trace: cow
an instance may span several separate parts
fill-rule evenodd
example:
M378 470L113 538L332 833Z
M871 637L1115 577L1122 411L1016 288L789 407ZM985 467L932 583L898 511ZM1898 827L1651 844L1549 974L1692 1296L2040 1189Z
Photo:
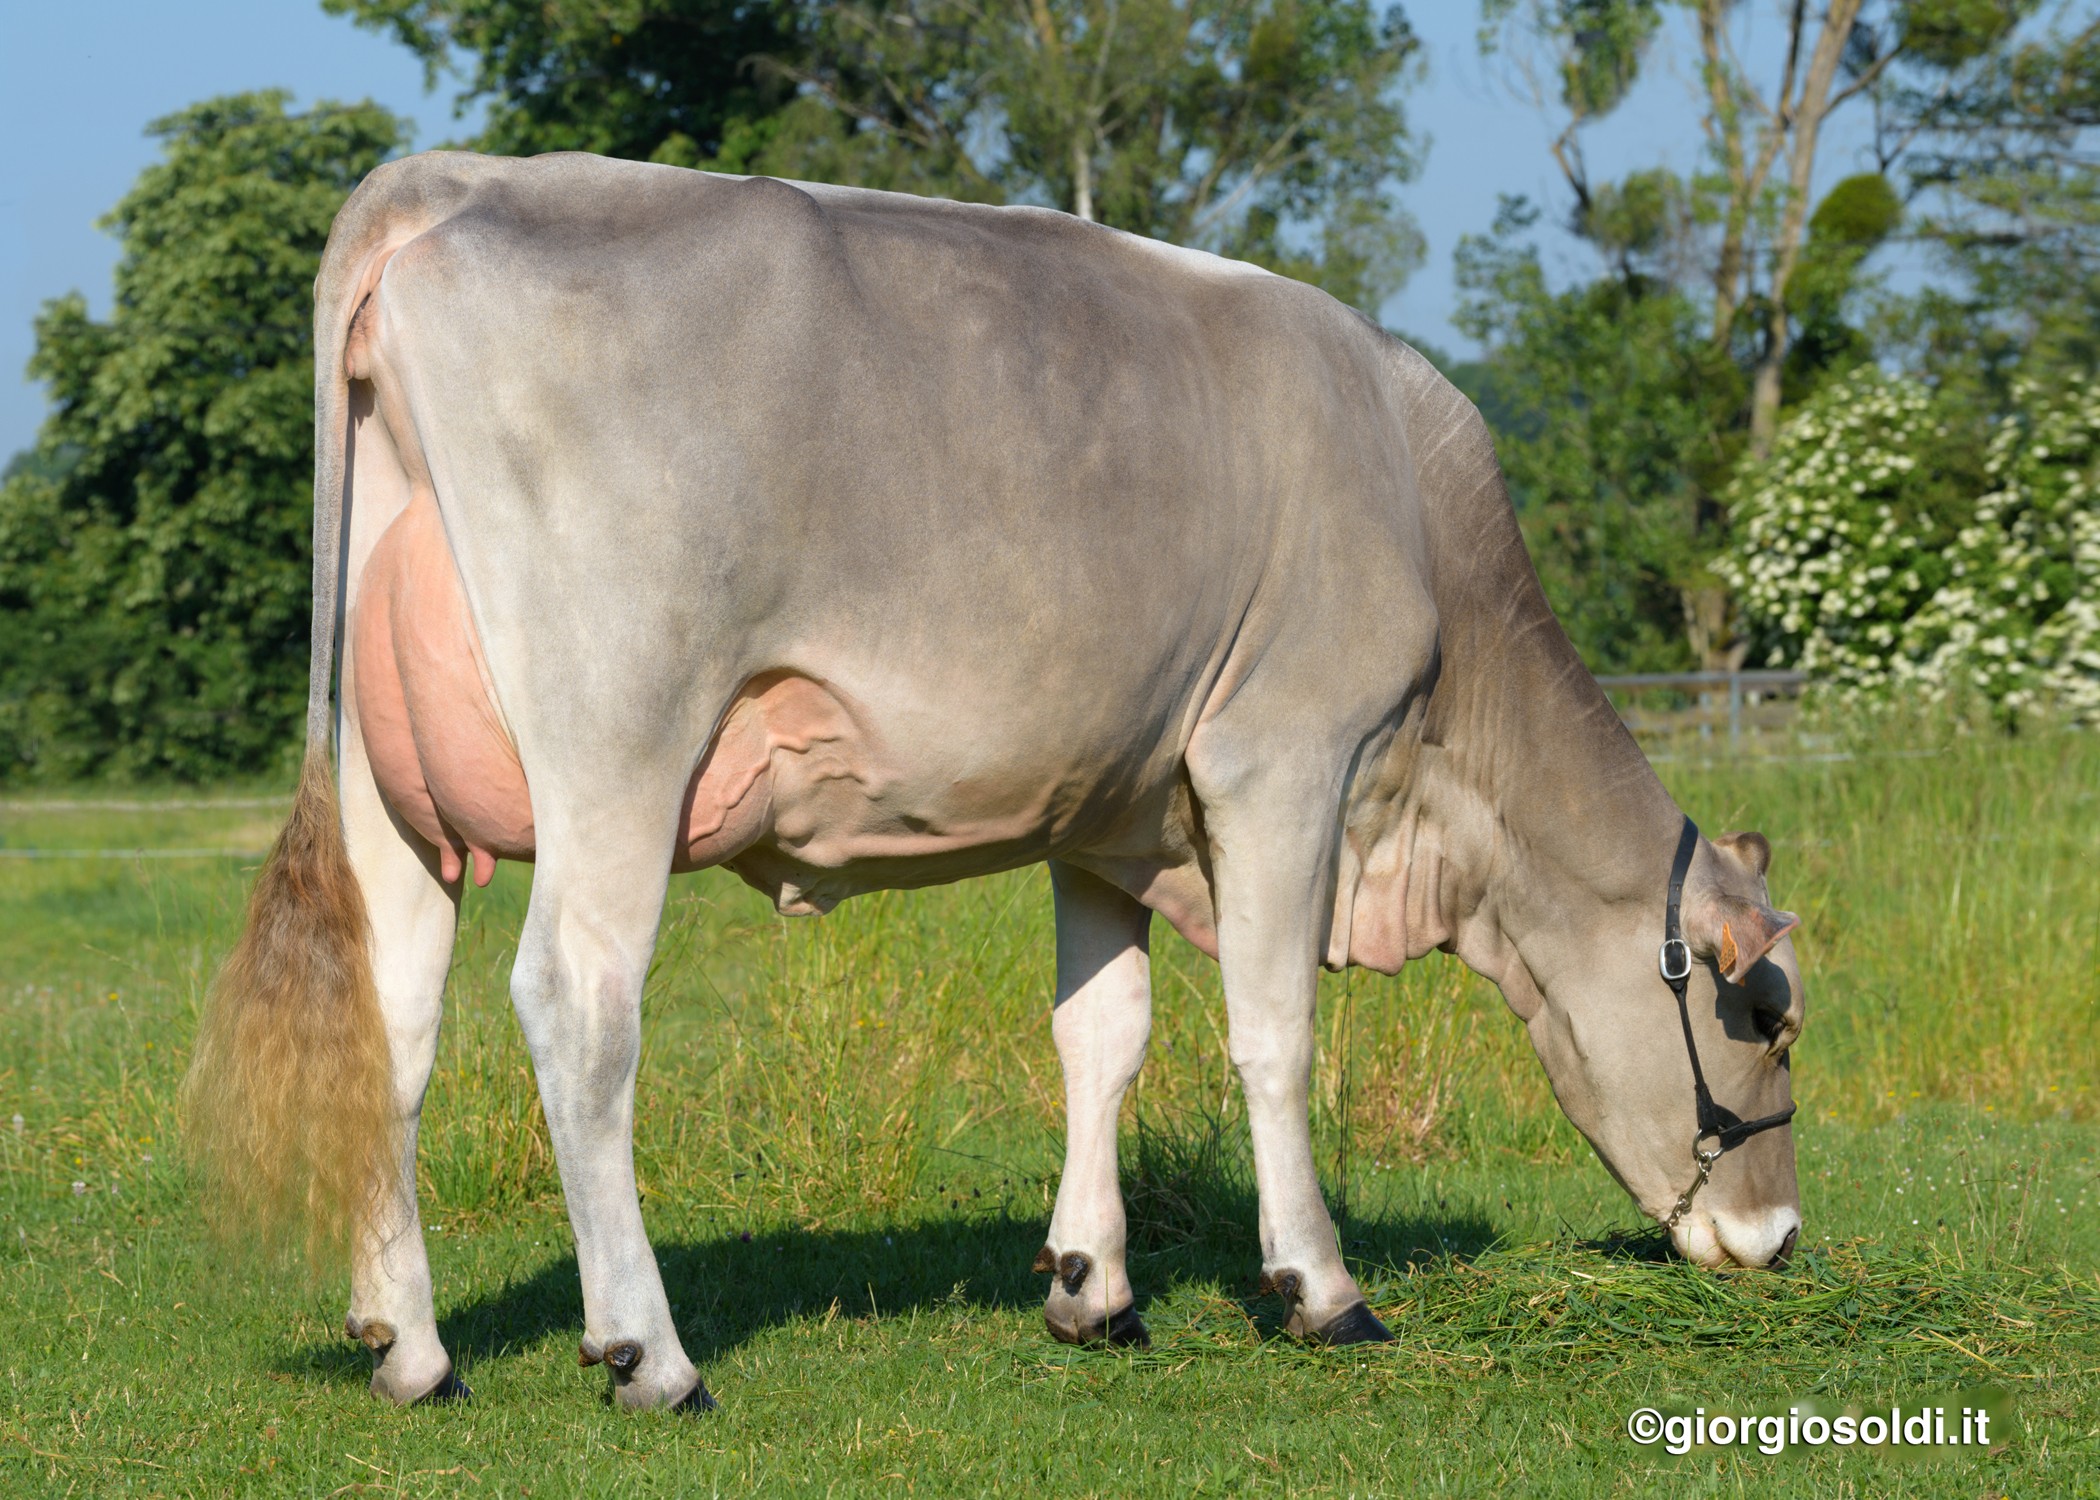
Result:
M1804 1015L1789 915L1771 908L1762 836L1700 836L1670 798L1560 628L1539 587L1480 414L1415 351L1312 286L1035 207L985 206L569 155L512 160L433 152L372 172L336 218L315 288L314 661L297 798L210 997L185 1093L191 1136L219 1184L218 1215L258 1238L291 1215L350 1248L349 1333L372 1351L374 1392L400 1404L464 1394L439 1336L414 1187L415 1142L463 885L507 858L536 862L511 982L572 1224L585 1313L580 1353L628 1408L712 1405L678 1335L638 1202L631 1143L642 991L672 873L724 865L791 914L821 913L848 896L1049 863L1057 927L1052 1032L1065 1077L1067 1154L1042 1253L1048 1330L1071 1343L1142 1343L1117 1176L1117 1110L1148 1046L1150 924L1155 913L1219 964L1257 1175L1261 1286L1282 1296L1290 1333L1330 1345L1389 1338L1343 1260L1313 1167L1308 1107L1317 971L1357 964L1384 973L1443 949L1497 985L1528 1032L1561 1106L1627 1192L1694 1262L1762 1266L1786 1256L1799 1230L1788 1057Z

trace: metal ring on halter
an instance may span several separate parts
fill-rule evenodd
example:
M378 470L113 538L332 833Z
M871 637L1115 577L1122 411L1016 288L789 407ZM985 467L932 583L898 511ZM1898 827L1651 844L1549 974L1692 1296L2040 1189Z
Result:
M1694 1181L1681 1195L1663 1224L1666 1229L1674 1228L1690 1208L1698 1192L1709 1180L1712 1167L1721 1157L1724 1148L1718 1145L1712 1151L1700 1150L1699 1143L1711 1132L1701 1131L1694 1138L1693 1153L1697 1167L1697 1174Z

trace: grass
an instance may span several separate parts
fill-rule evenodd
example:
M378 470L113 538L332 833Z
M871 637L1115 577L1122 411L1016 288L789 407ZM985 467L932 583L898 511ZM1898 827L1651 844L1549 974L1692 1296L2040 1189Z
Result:
M1057 1494L1553 1492L2100 1493L2100 739L1950 741L1931 756L1661 767L1703 827L1759 826L1773 838L1775 896L1801 912L1811 1008L1796 1066L1806 1251L1788 1273L1716 1276L1671 1263L1556 1108L1520 1031L1494 992L1448 961L1327 981L1315 1137L1348 1252L1399 1343L1366 1353L1300 1350L1255 1291L1254 1198L1214 967L1159 928L1153 1053L1126 1120L1134 1275L1156 1343L1139 1356L1069 1351L1047 1341L1031 1274L1061 1156L1059 1083L1046 1020L1051 964L1048 883L1039 870L940 891L868 897L817 923L786 923L726 878L675 881L648 1003L637 1149L646 1210L686 1342L724 1406L706 1421L622 1417L573 1358L582 1309L551 1159L505 985L531 872L509 866L467 905L424 1133L423 1190L444 1335L478 1396L466 1409L386 1411L364 1395L365 1357L340 1338L341 1286L231 1259L198 1230L170 1110L204 981L232 937L247 876L242 857L0 862L0 1485L16 1493L688 1494L727 1490L973 1494L1004 1485ZM1831 1412L1937 1400L1994 1411L1990 1451L1696 1449L1682 1458L1626 1439L1630 1411ZM12 802L0 809L0 848L256 848L268 808L98 809Z

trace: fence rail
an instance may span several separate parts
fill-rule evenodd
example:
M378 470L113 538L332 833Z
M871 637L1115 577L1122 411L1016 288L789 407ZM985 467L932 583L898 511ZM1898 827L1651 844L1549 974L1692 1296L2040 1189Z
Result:
M1631 731L1676 735L1691 731L1707 738L1724 729L1731 751L1738 750L1746 733L1781 730L1791 724L1796 712L1799 694L1808 679L1805 673L1775 669L1736 670L1606 676L1597 679ZM1635 708L1624 701L1641 693L1672 692L1689 700L1685 705L1656 709Z

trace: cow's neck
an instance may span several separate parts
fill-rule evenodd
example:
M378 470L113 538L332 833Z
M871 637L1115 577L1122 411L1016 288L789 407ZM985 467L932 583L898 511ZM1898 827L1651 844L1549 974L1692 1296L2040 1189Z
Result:
M1550 611L1495 470L1491 466L1461 504L1435 507L1430 535L1440 627L1441 669L1420 721L1412 799L1421 831L1415 846L1435 851L1435 891L1449 945L1473 968L1498 981L1521 1012L1534 980L1543 987L1576 964L1611 910L1661 909L1668 867L1683 817Z

